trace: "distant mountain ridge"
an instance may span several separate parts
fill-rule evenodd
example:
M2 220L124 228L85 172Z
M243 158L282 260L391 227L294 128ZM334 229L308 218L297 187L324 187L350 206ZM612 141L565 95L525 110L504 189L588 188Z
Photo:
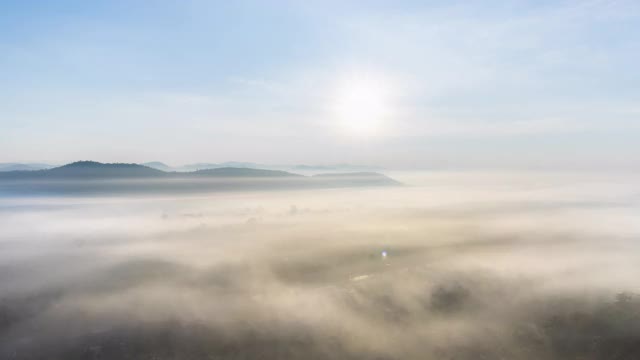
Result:
M272 165L247 162L243 162L231 161L219 163L196 163L179 166L171 166L165 163L158 161L141 163L141 165L164 171L188 172L202 170L232 167L235 168L244 168L287 171L298 171L306 173L313 173L331 171L357 172L376 171L382 171L383 168L372 166L344 164L318 165L308 165L304 164L290 165Z
M232 177L300 177L304 176L279 170L273 170L249 168L225 167L223 168L219 168L200 170L189 173L188 174L203 176Z
M172 167L164 163L157 161L153 161L155 162L150 162L139 164L145 166L159 170L166 171L174 171Z
M103 179L120 178L142 178L155 177L160 178L202 176L223 177L295 177L300 175L278 170L273 170L246 168L239 168L229 167L200 170L188 172L163 171L158 169L143 165L131 163L103 163L92 161L78 161L65 165L49 169L32 171L28 170L11 171L0 174L0 179L5 178L23 178L27 179L50 178L73 178L77 179L86 178L99 178Z
M141 165L168 172L191 172L195 171L213 169L233 167L234 168L242 168L265 169L272 169L271 166L245 162L238 162L208 163L196 163L179 166L171 166L159 161L153 161L140 164Z
M396 186L400 183L382 174L371 172L324 174L309 176L278 170L259 169L238 167L229 167L201 170L189 172L164 171L138 164L126 163L103 163L92 161L79 161L58 167L42 170L0 172L0 193L23 193L27 192L66 193L124 192L177 191L206 191L317 188L372 186ZM133 180L115 182L111 180Z
M29 171L46 169L53 168L53 165L38 163L0 163L0 172L15 171Z

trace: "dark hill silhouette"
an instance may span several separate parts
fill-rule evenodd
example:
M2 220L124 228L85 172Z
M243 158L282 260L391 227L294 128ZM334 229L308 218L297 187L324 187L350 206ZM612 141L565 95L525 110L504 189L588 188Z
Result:
M48 176L67 178L138 178L157 177L164 176L166 173L162 171L138 164L120 163L102 163L91 161L79 161L73 163L47 170L41 172Z
M80 161L49 169L32 171L10 171L0 173L0 180L5 179L22 179L26 180L37 179L47 180L48 179L102 179L125 178L137 178L160 177L167 173L141 165L119 163L107 164L91 161Z

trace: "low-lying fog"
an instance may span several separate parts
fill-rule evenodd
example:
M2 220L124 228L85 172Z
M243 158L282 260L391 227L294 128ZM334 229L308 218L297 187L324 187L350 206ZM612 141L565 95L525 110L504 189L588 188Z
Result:
M159 197L47 198L0 198L0 359L543 359L640 359L640 291L640 182L628 175L438 173L434 174L390 174L406 187L171 195Z

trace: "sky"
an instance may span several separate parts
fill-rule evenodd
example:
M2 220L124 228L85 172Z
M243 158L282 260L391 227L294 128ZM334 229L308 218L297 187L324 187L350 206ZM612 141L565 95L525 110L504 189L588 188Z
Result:
M246 161L273 164L319 164L350 163L402 169L468 168L634 170L640 166L640 4L636 0L556 1L313 1L95 0L3 0L0 4L0 162L45 162L59 164L83 159L110 162L162 161L172 165L199 162Z

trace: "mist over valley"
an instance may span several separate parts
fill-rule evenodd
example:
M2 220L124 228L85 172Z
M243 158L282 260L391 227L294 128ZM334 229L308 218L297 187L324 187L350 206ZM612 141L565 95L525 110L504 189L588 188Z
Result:
M394 173L406 186L221 192L187 194L167 192L156 196L38 196L2 198L0 213L0 359L210 359L301 358L336 359L497 359L633 359L638 356L640 303L637 279L639 190L636 182L621 177L597 175L476 173Z

